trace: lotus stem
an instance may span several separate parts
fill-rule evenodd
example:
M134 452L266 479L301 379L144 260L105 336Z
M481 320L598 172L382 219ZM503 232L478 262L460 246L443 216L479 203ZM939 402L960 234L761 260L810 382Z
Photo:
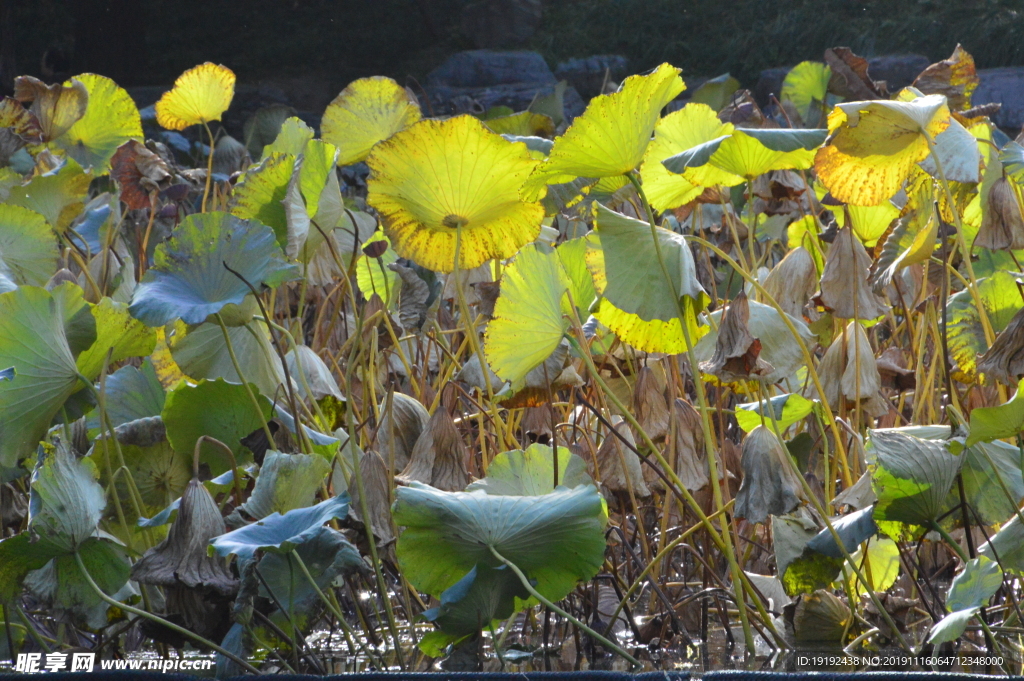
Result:
M203 120L203 125L207 133L209 140L209 150L207 162L207 169L204 193L201 205L201 212L206 213L207 201L211 189L212 181L212 169L214 154L214 136L207 122Z
M226 325L220 313L215 313L217 321L220 326L233 367L251 402L260 421L268 442L268 446L273 447L275 440L272 432L269 428L268 422L250 384L246 381L237 357ZM296 430L301 431L301 424L296 420ZM299 437L301 443L301 433Z

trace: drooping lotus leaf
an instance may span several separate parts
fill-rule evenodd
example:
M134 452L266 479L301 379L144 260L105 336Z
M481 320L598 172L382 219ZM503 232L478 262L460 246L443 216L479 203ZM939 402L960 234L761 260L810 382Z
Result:
M71 353L76 356L90 348L96 340L97 336L95 318L92 313L91 306L84 298L84 292L80 287L71 282L64 282L50 291L62 319L66 339Z
M875 291L881 291L892 282L900 270L913 264L925 261L931 257L937 242L938 222L932 209L914 212L899 220L887 237L874 266L870 281Z
M397 555L403 573L416 588L436 596L448 589L479 563L494 567L503 564L489 551L491 547L522 570L536 585L537 590L548 599L560 600L581 580L590 579L603 565L605 546L603 531L606 516L604 503L595 486L588 485L537 496L508 496L490 495L481 490L470 492L445 492L417 483L397 489L393 515L396 524L405 528L398 540Z
M655 231L672 285L671 290L660 267L650 225L609 210L599 204L597 208L595 232L588 237L587 266L591 273L596 290L602 297L594 316L627 343L642 351L677 353L685 351L687 337L693 345L708 331L707 327L698 326L697 314L711 301L696 277L696 267L689 246L681 235L659 228ZM688 329L685 335L680 321L680 306Z
M960 471L964 485L965 498L981 522L995 525L1014 514L1018 504L1024 497L1024 477L1021 470L1021 455L1018 447L1001 441L975 443L960 453L963 463ZM959 490L954 487L947 498L947 510L960 507ZM1011 498L1007 498L1007 491Z
M998 562L984 556L980 556L967 562L963 571L954 578L946 600L946 606L950 613L932 627L927 642L937 644L955 640L963 634L969 621L1002 586L1003 572Z
M481 122L470 116L460 116L445 121L423 120L375 147L367 160L371 173L368 183L368 202L381 213L386 233L399 255L409 258L429 269L446 273L455 270L456 241L460 239L458 269L472 269L493 258L509 258L522 246L538 237L544 210L540 204L520 201L519 191L536 164L524 145L507 141L486 129Z
M356 272L357 284L364 297L369 301L375 294L389 307L395 301L401 286L400 278L397 273L388 267L398 261L398 255L391 247L391 242L383 233L378 231L364 242L364 246L378 242L383 242L386 248L381 256L371 257L365 254L359 255L356 264Z
M547 160L539 165L524 190L524 199L536 200L543 196L545 185L569 182L578 177L597 178L622 175L635 169L642 160L663 107L686 88L679 75L680 70L666 63L661 65L647 75L632 76L626 79L617 92L596 97L590 102L584 114L576 118L566 132L556 140Z
M950 296L947 302L948 346L951 357L955 360L957 371L953 374L955 379L970 383L978 377L978 355L984 354L988 347L977 307L969 290L965 289ZM1006 271L998 271L990 276L979 280L976 291L985 309L994 332L998 333L1004 330L1023 305L1014 276Z
M847 553L854 553L861 544L878 533L878 528L874 520L872 507L868 507L832 521L832 525L840 539ZM829 529L825 527L807 543L807 547L812 550L834 558L840 559L845 558Z
M65 552L73 552L90 537L94 534L106 503L106 496L103 489L96 480L95 470L85 462L75 458L67 444L58 441L40 461L32 473L29 509L29 529L43 540Z
M0 273L16 284L26 284L34 286L43 286L49 279L57 268L58 249L56 236L42 215L26 208L9 204L0 204Z
M4 97L0 102L0 165L8 167L12 155L29 144L41 144L43 132L36 117L16 100L10 97Z
M250 291L246 283L225 268L224 263L240 274L254 287L275 286L292 277L296 271L285 260L270 228L252 220L242 220L223 211L189 215L174 231L170 239L157 247L152 265L137 287L129 310L133 316L150 326L162 325L178 318L190 324L197 324L231 304L241 304Z
M221 120L221 116L229 107L234 95L235 74L225 66L207 62L186 71L176 79L174 86L170 91L164 93L156 105L157 123L170 130L183 130L192 125Z
M238 376L221 328L216 322L205 322L183 335L176 335L170 346L172 359L184 374L194 379L213 379L222 378L233 383L241 383L242 379ZM228 336L246 381L255 385L263 395L273 398L284 383L284 373L280 358L273 349L267 328L262 323L250 322L239 326L228 326Z
M944 512L946 497L955 481L963 459L950 453L941 442L923 439L894 430L872 430L870 440L877 457L872 467L872 486L878 498L874 513L875 520L895 521L914 525L929 526Z
M60 548L47 542L39 541L31 541L32 537L28 532L22 532L16 535L0 541L0 603L8 603L21 596L23 579L31 571L39 569L62 552Z
M824 112L824 108L828 90L828 84L831 77L831 70L829 66L821 62L811 61L804 61L791 69L787 74L783 82L780 99L791 102L796 109L804 123L810 125L817 125Z
M105 297L91 309L96 324L96 340L90 347L79 355L76 361L80 373L88 379L93 380L97 378L106 363L119 362L130 357L140 357L148 355L155 348L156 336L154 330L131 316L126 305Z
M935 137L935 150L920 163L921 168L937 179L943 174L949 182L976 183L981 179L980 173L981 155L976 137L958 121L951 117L947 128ZM939 174L939 163L943 173Z
M204 435L213 437L230 447L238 463L243 462L243 446L239 440L261 427L265 419L269 419L272 412L270 402L264 397L257 395L263 414L263 420L256 414L244 386L218 379L212 381L204 380L195 385L182 384L167 394L162 416L166 428L167 438L175 451L189 453L193 452L197 440ZM203 443L199 461L209 464L212 474L217 475L231 468L231 462L221 448Z
M814 407L814 402L796 393L791 393L772 397L768 401L770 407L766 410L764 400L736 405L735 415L738 424L745 432L749 432L764 422L766 426L773 429L777 426L779 433L784 432L788 427L809 415Z
M783 446L778 436L766 427L758 425L743 440L741 460L743 476L740 488L736 496L735 515L752 523L764 523L770 515L782 515L792 511L806 498L790 455Z
M287 220L287 238L286 254L307 263L338 224L343 212L344 207L337 176L335 161L337 150L334 146L318 140L310 140L306 144L301 158L287 188L284 206Z
M939 95L929 95L909 101L888 101L850 102L837 105L828 118L830 137L828 143L816 154L815 165L819 177L835 198L841 201L858 205L877 205L895 194L917 164L929 155L930 149L925 133L933 139L949 126L950 114L945 98Z
M513 450L497 454L488 465L487 476L470 484L465 491L481 490L492 495L534 496L554 492L554 463L552 459L552 447L535 442L525 450ZM586 462L563 447L558 447L558 484L570 489L579 485L594 484L587 471Z
M526 600L529 596L520 579L505 565L495 568L480 562L462 578L440 595L440 605L423 612L423 618L438 625L444 633L457 637L474 634L495 620L506 620L515 610L516 599Z
M258 520L264 518L272 513L286 513L292 509L310 506L331 468L327 460L319 455L289 454L273 451L267 451L255 486L247 501L240 507L247 515Z
M733 130L732 123L722 123L712 109L705 104L691 103L659 120L655 126L653 139L647 148L640 170L644 191L653 208L660 210L668 210L684 204L697 197L703 191L703 186L717 184L732 185L738 183L739 178L712 167L697 178L695 170L680 174L670 171L661 163L666 159L710 141L730 134Z
M811 593L802 595L797 603L793 616L794 639L800 642L841 642L844 635L848 630L852 612L845 602L827 590L819 589Z
M84 172L79 164L72 158L66 158L56 168L35 176L28 183L12 187L6 203L27 208L44 216L49 224L58 232L63 232L82 211L89 186L93 178L91 172Z
M85 114L89 97L89 93L84 84L76 79L72 79L65 84L54 84L48 86L36 78L29 76L20 76L15 79L14 99L24 102L31 102L29 110L37 119L44 142L53 141L62 135Z
M419 121L421 117L419 105L411 94L392 79L383 77L369 77L353 81L327 106L321 123L323 139L339 148L338 165L350 165L366 159L375 145Z
M287 195L288 186L296 164L296 156L289 154L274 152L264 158L258 165L247 171L239 181L232 195L231 214L247 220L255 220L271 228L276 236L277 241L284 249L288 242L288 221L284 203Z
M215 538L210 543L215 553L222 556L236 555L242 560L250 560L257 550L281 554L287 553L319 534L322 526L331 519L344 518L348 511L349 500L347 492L313 506L290 510L284 514L274 513L258 521Z
M260 157L261 161L274 153L295 156L302 154L308 142L315 137L315 131L300 118L294 116L284 120L272 142L264 146Z
M527 111L487 119L483 122L491 131L504 136L509 135L520 137L551 137L555 131L554 121L548 115Z
M79 385L78 371L66 337L61 311L51 294L43 289L23 286L14 291L0 295L0 366L13 367L15 371L14 380L0 381L0 467L14 467L18 460L32 454L54 416Z
M523 248L502 275L500 293L494 308L493 319L488 323L484 346L488 363L500 379L512 382L514 391L529 372L544 362L559 345L570 323L563 314L567 307L565 293L570 284L556 251L541 245L531 245Z
M127 92L111 79L86 72L66 82L65 87L71 86L76 80L84 85L88 93L88 102L84 116L77 120L66 133L55 140L55 145L63 150L85 168L91 168L97 177L109 172L111 158L117 149L128 140L143 138L140 115L134 102Z
M914 87L925 94L940 94L946 96L951 109L955 111L961 111L970 108L972 94L980 82L973 57L958 44L949 58L931 65L918 75L913 84Z
M809 168L813 164L814 151L825 140L826 134L824 130L762 129L736 128L729 135L721 136L664 160L663 164L670 172L686 174L691 178L705 184L709 178L703 177L701 172L687 170L708 164L734 178L745 178L749 180L772 170ZM739 181L725 181L720 184L735 185ZM728 180L724 176L716 179Z

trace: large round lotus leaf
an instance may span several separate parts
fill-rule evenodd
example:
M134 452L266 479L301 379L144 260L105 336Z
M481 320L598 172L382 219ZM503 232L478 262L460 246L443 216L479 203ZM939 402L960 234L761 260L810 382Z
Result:
M524 188L524 198L533 201L543 196L546 185L569 182L578 177L598 178L622 175L635 169L642 160L663 107L685 89L679 69L666 63L661 65L649 74L628 77L616 93L595 97L581 116L577 117L567 131L556 140L547 160L540 164Z
M605 541L603 530L607 516L603 500L595 487L588 485L537 496L498 496L479 490L472 492L444 492L419 483L397 489L393 517L396 524L405 527L398 541L397 554L404 576L418 589L438 597L479 563L494 567L503 565L490 551L491 547L522 570L533 581L541 594L554 601L560 600L573 589L578 581L589 579L598 572L604 561Z
M686 351L686 338L681 325L679 307L683 308L690 343L695 343L708 330L698 325L697 314L711 301L697 279L696 268L689 246L681 235L659 228L655 230L672 286L670 290L658 261L658 256L649 225L597 205L596 231L589 237L590 247L586 257L596 290L603 297L594 316L627 343L642 351L678 353Z
M207 62L186 71L176 79L173 89L165 93L156 104L157 123L170 130L182 130L192 125L220 120L222 115L229 107L234 95L235 74L225 66Z
M771 170L786 169L805 169L810 167L814 158L814 150L826 139L826 130L761 129L734 129L731 134L720 136L665 159L662 163L670 172L683 174L687 179L702 185L713 184L736 185L744 178L752 179ZM708 166L717 169L717 173L709 174Z
M484 347L489 365L501 379L512 382L514 391L529 372L544 362L559 345L568 327L568 321L563 314L565 293L570 284L555 250L540 245L523 248L502 275L500 293L494 308L494 317L487 327Z
M805 124L816 125L824 112L823 108L826 100L828 84L831 77L831 68L822 62L810 61L803 61L789 71L784 79L781 94L781 99L790 101L794 106Z
M348 494L344 493L313 506L291 510L282 515L276 512L256 522L212 539L210 543L214 551L221 556L235 555L244 560L251 559L257 550L281 554L287 553L318 535L324 523L336 518L343 518L348 514L349 499Z
M874 513L875 520L895 521L914 525L929 526L943 513L945 499L955 481L964 457L950 454L942 442L923 439L895 430L876 430L871 433L870 441L877 458L872 468L872 486L878 498Z
M373 146L420 120L421 114L418 102L393 79L381 77L371 77L357 80L349 84L328 106L324 113L321 125L324 140L337 146L340 152L337 161L338 165L349 165L366 159Z
M273 153L288 154L295 156L302 154L308 142L315 138L315 131L298 117L293 116L279 124L279 129L272 142L264 146L260 156L261 160Z
M0 366L15 368L14 380L0 381L0 466L14 467L18 460L33 453L53 418L64 403L79 386L78 371L66 338L62 315L57 303L50 293L41 288L21 287L14 291L0 295Z
M81 374L92 381L98 377L106 363L119 362L131 357L143 357L152 352L156 344L156 335L154 330L131 316L127 305L113 301L109 298L104 298L91 309L96 328L96 341L77 357L77 365Z
M91 167L95 175L102 175L109 172L110 160L117 148L130 139L143 139L143 134L139 112L134 102L127 92L112 80L103 76L88 73L74 77L87 88L89 95L85 114L63 135L55 141L56 145L64 150L84 167ZM64 84L70 85L72 80Z
M153 267L148 270L136 290L129 310L133 316L150 326L163 325L178 318L190 324L198 324L230 303L241 304L250 291L245 282L226 268L225 263L255 287L276 286L294 275L295 269L286 262L270 228L256 221L244 220L222 212L189 215L174 231L170 239L156 247Z
M83 172L82 167L72 158L68 158L53 170L34 176L30 182L11 188L7 203L24 207L43 215L51 226L59 232L63 232L82 211L89 186L93 178L91 172Z
M495 620L504 620L511 616L515 609L516 599L525 600L530 596L518 577L507 565L493 568L485 564L478 564L458 582L440 595L440 605L423 612L423 618L436 624L444 632L454 637L467 636L478 632Z
M172 359L184 374L194 379L213 379L222 378L233 383L241 383L242 379L237 373L221 328L216 322L206 322L183 334L175 334L170 346ZM284 373L280 358L273 349L266 327L259 323L251 322L245 325L228 327L228 333L233 351L244 374L244 380L255 385L262 394L272 398L284 382Z
M256 412L244 386L217 379L213 381L201 381L195 385L183 384L168 393L162 415L166 430L167 438L176 452L192 453L198 439L205 434L222 442L232 450L238 463L242 462L241 456L243 449L240 439L261 428L264 420L269 419L272 413L270 402L261 396L257 396L263 415L262 420ZM200 461L208 464L213 475L217 475L231 468L231 461L221 448L204 442L200 456Z
M35 286L43 286L57 269L57 260L58 256L57 237L42 215L26 208L8 204L0 204L0 273L16 284L27 284Z
M488 465L487 476L469 485L465 491L482 490L488 494L522 496L534 496L554 492L554 465L551 446L536 443L523 450L513 450L497 454ZM558 484L567 488L573 488L582 484L594 484L587 471L586 462L580 457L571 453L565 447L558 447Z

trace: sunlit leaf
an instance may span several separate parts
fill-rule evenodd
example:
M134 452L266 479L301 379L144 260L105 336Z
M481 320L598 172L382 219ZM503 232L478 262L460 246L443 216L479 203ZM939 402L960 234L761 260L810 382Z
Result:
M288 221L284 203L297 158L293 155L274 152L265 157L262 162L245 173L234 190L230 212L239 218L256 220L272 229L279 244L284 248L288 242Z
M272 142L264 146L260 157L261 161L272 154L288 154L295 156L302 154L308 142L315 137L315 131L301 119L293 116L285 120L281 125L278 133Z
M814 402L794 393L775 396L768 400L771 413L761 414L765 410L765 401L737 404L735 414L738 424L746 433L763 424L770 428L774 428L773 419L780 433L784 431L790 426L810 414L814 407Z
M738 184L742 178L752 179L771 170L809 168L813 163L814 151L825 140L826 134L824 130L769 129L736 128L729 134L708 141L665 159L662 164L671 172L682 174L694 181L704 184L716 183L730 185ZM708 164L717 169L718 175L707 176L700 168ZM737 179L729 181L722 173Z
M822 62L810 61L804 61L791 69L787 74L783 82L780 99L791 101L804 123L811 124L816 124L823 114L831 73L831 68Z
M88 92L88 103L84 115L65 133L55 141L56 146L63 149L85 168L91 168L96 176L108 173L110 160L117 148L130 139L142 139L143 135L138 109L129 94L111 79L86 72L66 82L64 86L71 86L75 80L81 82Z
M192 125L220 120L223 113L228 109L234 96L235 74L225 66L207 62L186 71L176 79L173 89L163 94L156 104L157 123L170 130L183 130Z
M740 82L729 74L725 73L717 77L707 80L694 90L690 97L691 102L707 105L714 111L720 111L729 103L732 96L740 87Z
M97 338L90 348L77 356L77 365L81 374L91 380L97 378L106 363L120 362L130 357L144 357L155 349L156 337L155 331L131 316L126 305L106 297L90 309L96 321Z
M894 430L874 430L871 435L871 442L878 459L872 467L872 486L878 498L874 513L875 520L894 521L927 527L942 514L946 497L960 469L962 458L949 453L941 442L923 439Z
M287 454L274 451L267 451L252 493L241 508L248 516L260 520L275 512L283 514L293 509L311 506L325 478L332 468L329 462L321 455Z
M58 249L56 236L43 216L29 209L9 204L0 204L0 273L8 278L15 284L27 284L35 286L42 286L48 281L57 267Z
M948 344L951 357L955 360L958 371L955 377L965 382L973 382L977 375L977 357L988 349L978 310L969 290L965 289L950 296L947 302ZM979 280L976 289L995 333L1002 331L1022 306L1022 301L1014 277L1006 271L999 271L989 277Z
M34 177L28 183L11 188L7 203L24 207L43 215L52 227L59 232L63 232L80 213L84 206L84 202L92 177L91 173L84 172L79 164L72 158L63 161L57 168Z
M85 85L77 79L72 79L63 85L55 84L48 86L36 78L29 76L19 76L15 81L14 98L22 102L31 102L29 109L38 122L44 142L55 140L66 132L85 114L89 97L89 93Z
M338 165L349 165L366 159L374 145L393 136L400 131L418 122L421 118L420 108L414 97L391 78L371 77L353 81L327 106L321 123L323 139L339 148Z
M486 477L470 484L465 491L482 490L489 494L523 496L533 496L554 492L555 467L550 446L536 443L523 450L512 450L498 454L489 463ZM586 461L562 447L558 447L558 485L570 488L583 484L594 484L587 471Z
M378 231L365 241L363 246L377 242L383 242L388 247L380 257L370 257L364 254L360 255L356 263L357 284L364 297L368 300L377 294L387 307L393 302L402 285L397 273L389 269L389 265L397 262L398 256L390 246L390 241L383 233Z

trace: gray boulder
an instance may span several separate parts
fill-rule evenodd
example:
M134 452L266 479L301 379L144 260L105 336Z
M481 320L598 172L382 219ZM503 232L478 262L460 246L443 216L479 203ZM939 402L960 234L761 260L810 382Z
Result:
M996 102L1002 105L999 112L992 117L998 126L1007 130L1014 136L1024 125L1024 67L1001 67L1003 68L981 69L977 71L980 82L972 97L972 106Z
M618 55L597 55L584 58L575 58L559 63L555 71L555 77L559 80L565 80L582 96L589 99L601 93L601 88L605 81L606 76L612 82L618 83L629 74L628 67L628 61L625 57Z
M442 64L427 75L425 83L429 86L442 86L464 88L474 88L523 83L552 83L557 82L546 62L539 53L531 51L508 51L475 50L460 52L452 55Z
M911 85L918 75L931 64L931 60L926 56L918 54L903 54L901 55L889 55L869 58L868 74L874 81L886 81L889 92L894 94L903 88Z

